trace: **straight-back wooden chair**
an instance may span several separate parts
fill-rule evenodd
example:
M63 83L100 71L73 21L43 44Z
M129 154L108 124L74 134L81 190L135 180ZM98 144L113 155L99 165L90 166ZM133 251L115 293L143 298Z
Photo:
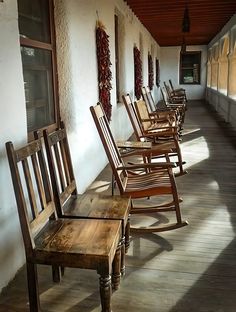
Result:
M117 220L85 219L71 219L57 218L56 212L45 159L42 150L42 140L36 140L17 150L16 150L11 142L6 142L6 147L15 194L25 249L27 273L29 301L31 312L41 312L40 305L37 275L37 264L43 264L50 265L54 267L70 267L96 270L100 277L100 291L102 310L104 312L111 312L111 274L113 269L113 277L112 282L118 287L120 279L120 253L121 221Z
M119 196L107 196L95 194L78 195L76 184L71 158L69 144L66 130L63 122L61 120L59 129L49 134L45 129L43 133L52 184L57 213L59 217L68 218L83 218L121 220L122 222L122 256L121 271L123 275L125 271L125 252L127 252L130 242L130 224L129 220L130 204L130 197L122 198Z
M125 105L129 118L133 127L134 133L136 137L137 140L140 141L144 140L151 141L153 145L152 152L152 157L155 157L154 158L158 156L162 153L168 153L169 157L173 156L177 156L178 160L177 165L179 166L180 172L176 175L181 175L186 173L186 172L183 168L184 163L182 159L182 155L178 139L178 136L174 137L174 139L173 140L169 140L165 142L158 140L159 133L156 134L154 131L148 132L143 130L135 108L131 98L129 94L121 96Z
M159 204L152 206L136 207L132 204L131 214L148 213L173 211L175 212L176 222L175 222L161 226L143 226L139 227L131 226L132 231L147 232L158 232L172 230L187 225L187 222L182 220L179 203L180 200L178 196L174 176L172 171L173 163L154 163L125 165L120 154L111 132L108 121L100 104L99 104L94 107L90 107L91 112L96 126L106 153L118 186L119 190L121 196L131 196L131 199L146 198L157 195L161 197L168 195L171 197L171 202ZM156 169L150 172L144 172L140 175L132 175L128 174L128 170L143 169L141 168Z

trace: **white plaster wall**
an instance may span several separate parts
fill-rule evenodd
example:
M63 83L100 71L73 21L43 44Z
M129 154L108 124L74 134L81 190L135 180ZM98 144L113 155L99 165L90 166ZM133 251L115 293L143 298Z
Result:
M106 27L106 31L109 36L112 67L111 68L113 77L111 94L112 114L111 128L116 139L127 139L132 133L132 129L123 103L116 103L115 60L114 14L118 9L124 17L124 47L122 63L123 70L122 85L124 93L130 93L133 97L134 87L133 48L135 43L139 48L140 32L143 38L143 66L146 70L144 72L144 85L147 85L147 67L148 51L151 51L151 45L158 54L159 46L155 42L151 36L128 7L122 0L115 0L111 1L107 0L96 1L76 0L60 0L55 2L55 14L59 79L60 101L61 116L65 121L68 130L74 168L78 186L78 190L82 193L101 171L107 163L106 157L89 110L89 107L96 104L98 100L97 71L95 36L95 27L98 13L99 18Z
M201 45L199 46L187 46L187 51L201 51L201 85L186 85L188 84L180 85L179 82L179 72L180 52L181 46L167 47L161 47L160 52L161 56L160 63L160 71L161 87L163 87L163 82L166 81L167 83L170 78L175 88L179 86L185 88L189 100L190 99L201 99L205 98L206 80L206 73L207 51L207 46Z
M124 23L125 27L123 70L123 84L124 92L133 95L134 85L133 50L134 42L138 45L140 32L143 37L143 47L145 55L152 47L159 58L159 47L147 31L122 0L102 0L98 1L76 0L55 0L55 10L58 62L59 90L61 115L67 126L75 171L79 192L83 192L108 162L89 111L89 107L96 104L98 99L96 54L95 39L95 28L97 17L96 10L103 22L110 37L110 45L113 79L113 88L111 94L113 109L111 127L116 139L126 139L131 135L132 131L124 105L120 103L116 104L115 75L114 40L114 15L115 9L119 9L125 17ZM17 270L23 265L25 258L11 178L5 151L5 142L11 139L18 148L27 142L27 128L23 78L20 49L18 23L17 0L6 0L0 3L0 40L1 44L0 53L0 106L1 110L0 119L0 196L1 200L0 211L0 292L14 276ZM144 67L147 68L147 54L144 58ZM147 71L146 69L144 81L147 85Z
M27 139L26 118L26 114L24 96L24 89L19 42L19 35L17 17L17 0L9 0L0 3L0 40L1 44L0 51L0 132L0 196L1 200L0 211L0 290L14 277L16 272L24 262L24 252L19 225L18 217L13 190L5 149L5 142L11 140L16 146L20 146Z

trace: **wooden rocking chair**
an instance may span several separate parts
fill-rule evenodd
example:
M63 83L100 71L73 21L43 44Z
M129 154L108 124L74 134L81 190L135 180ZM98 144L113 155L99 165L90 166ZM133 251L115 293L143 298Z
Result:
M123 94L122 98L126 108L131 124L132 124L135 136L138 141L145 141L152 142L152 158L154 158L158 157L162 154L164 154L168 153L168 157L177 156L178 160L177 165L180 169L180 171L179 175L186 173L183 168L184 163L182 160L182 156L178 140L178 138L175 140L162 141L158 140L158 133L157 135L153 132L148 133L144 132L133 103L129 94L128 93L125 97Z
M173 199L169 202L153 206L135 207L132 203L131 214L163 212L171 211L175 213L176 222L162 226L138 227L131 226L132 231L145 232L158 232L172 230L187 225L187 221L182 221L179 203L180 199L178 197L176 185L173 173L172 171L173 163L154 163L125 165L120 154L113 137L106 117L100 104L99 104L94 107L90 107L91 112L99 134L113 172L121 196L131 196L131 199L140 198L148 198L156 195L160 196L165 195L170 195ZM148 169L150 172L143 172L143 174L133 175L128 173L129 170L135 170Z
M166 106L161 108L162 107L158 107L153 98L151 91L149 87L142 87L142 96L145 102L148 109L149 114L152 116L160 118L165 118L175 116L177 121L179 121L179 111Z
M179 127L174 125L168 124L170 125L166 124L155 123L155 118L150 118L147 108L144 101L143 100L139 100L134 103L136 114L139 120L139 124L141 125L142 132L144 136L149 136L149 138L152 136L154 143L159 141L162 140L173 143L175 147L174 152L175 150L178 156L178 164L180 168L180 173L179 171L178 175L182 175L188 173L183 168L184 163L182 159L182 155L179 142L180 138L179 137Z
M113 269L112 282L117 289L120 279L120 257L121 221L117 220L85 219L71 219L57 218L57 216L49 180L46 163L42 151L42 140L36 140L16 151L10 141L6 143L7 152L15 194L23 239L25 248L27 272L29 303L31 312L41 312L38 288L37 271L37 264L44 264L53 266L56 270L59 266L96 270L100 276L100 291L102 310L104 312L111 312L111 274Z
M177 93L172 92L169 85L165 82L164 83L164 87L166 91L168 98L168 102L171 103L176 103L184 105L182 104L184 104L186 108L186 102L185 95L175 94Z
M173 98L170 100L165 89L164 88L160 88L161 93L164 105L168 108L177 111L180 117L180 120L181 128L184 123L186 110L187 110L186 105L186 103L181 101L177 99L173 99Z
M169 79L169 82L171 90L174 95L180 96L184 96L185 101L187 102L186 90L182 88L175 89L172 83L172 81L173 80Z

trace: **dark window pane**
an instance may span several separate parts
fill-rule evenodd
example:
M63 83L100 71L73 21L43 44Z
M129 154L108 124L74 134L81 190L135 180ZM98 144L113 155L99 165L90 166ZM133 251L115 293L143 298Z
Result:
M52 56L51 51L28 47L21 46L21 52L22 58L24 79L25 93L27 113L27 121L28 131L32 131L49 125L55 123L55 115L53 95L52 61Z
M50 43L50 32L49 11L49 7L48 0L18 0L19 22L19 27L20 35L23 37L43 42Z

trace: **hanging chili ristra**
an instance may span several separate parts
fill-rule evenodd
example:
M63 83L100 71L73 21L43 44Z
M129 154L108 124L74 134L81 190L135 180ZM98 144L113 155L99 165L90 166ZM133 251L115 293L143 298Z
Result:
M134 55L134 70L135 88L135 95L138 100L141 98L141 93L142 83L142 64L141 57L139 49L135 46L134 47L133 51Z
M112 78L112 74L110 68L111 66L109 44L109 37L106 33L104 29L105 28L99 20L96 28L96 41L97 53L98 75L99 100L102 105L106 115L109 121L111 120L112 105L110 99L110 91L112 88L111 82Z
M148 53L148 85L151 91L153 89L154 81L153 63L152 57L150 53Z

